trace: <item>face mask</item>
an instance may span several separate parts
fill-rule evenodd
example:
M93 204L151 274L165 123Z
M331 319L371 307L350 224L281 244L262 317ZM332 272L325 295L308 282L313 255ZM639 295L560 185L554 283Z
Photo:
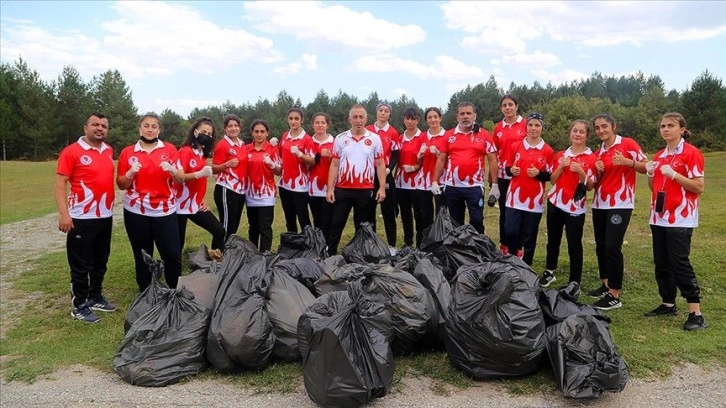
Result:
M157 137L153 139L146 139L142 136L140 136L139 140L144 143L149 144L154 144L158 143L158 137Z
M197 133L196 138L200 145L201 145L204 156L207 157L211 156L212 149L213 143L213 139L211 136L199 133Z

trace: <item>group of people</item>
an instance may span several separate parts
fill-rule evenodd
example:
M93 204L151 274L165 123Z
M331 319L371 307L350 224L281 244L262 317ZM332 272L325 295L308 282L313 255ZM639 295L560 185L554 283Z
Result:
M484 203L499 206L500 251L519 257L530 266L533 262L539 225L547 202L547 264L539 283L545 288L555 281L562 235L566 236L570 262L569 281L581 282L583 264L582 242L587 191L594 190L592 213L601 286L587 293L599 299L593 305L602 310L620 308L624 266L621 248L634 205L636 172L646 173L653 192L650 217L656 278L662 303L646 316L676 315L675 299L678 288L688 304L689 316L683 328L690 330L707 327L700 310L700 291L689 258L691 234L698 223L698 197L703 190L704 161L700 151L685 141L689 136L684 118L675 112L662 116L659 129L667 145L649 161L635 140L618 135L616 121L608 114L597 115L592 121L574 120L569 129L570 147L557 153L544 141L545 117L537 112L522 118L516 96L506 95L499 101L503 117L491 133L478 125L475 105L464 101L457 106L455 129L442 129L442 111L432 106L422 114L428 130L419 129L420 112L411 106L403 111L404 128L400 134L390 123L391 105L382 101L376 108L376 120L369 125L365 106L355 104L348 113L350 129L334 137L328 133L330 118L325 112L312 115L312 135L305 132L303 110L293 107L287 113L288 131L270 139L268 123L257 118L248 126L253 140L246 145L240 137L243 122L233 114L223 118L224 136L218 140L213 121L202 116L191 125L181 149L158 139L162 124L155 113L144 114L139 122L140 139L120 153L115 183L124 193L124 222L135 260L137 285L143 291L152 281L141 252L152 253L155 244L165 265L165 283L174 288L181 273L181 256L188 219L212 234L212 249L222 251L227 237L238 232L243 206L247 205L248 238L261 252L271 250L275 207L278 191L288 233L313 225L324 233L330 255L336 252L352 209L356 231L364 221L376 225L378 203L391 255L396 253L397 217L401 217L404 245L418 247L440 208L446 206L452 219L462 225L466 217L476 231L484 234ZM56 199L60 215L59 230L68 233L67 250L71 272L72 316L87 322L99 321L94 311L114 311L101 292L110 246L111 216L114 197L112 149L105 142L109 122L100 112L88 116L84 136L61 152L56 178ZM204 200L208 177L216 177L214 199L220 219L216 218ZM586 146L591 127L602 145L594 152Z

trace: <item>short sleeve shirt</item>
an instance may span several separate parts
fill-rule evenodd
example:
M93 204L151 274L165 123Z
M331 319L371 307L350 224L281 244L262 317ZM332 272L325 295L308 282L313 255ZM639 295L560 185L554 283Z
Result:
M506 174L505 167L511 167L512 163L507 163L507 158L514 144L522 141L526 136L526 121L519 115L515 122L510 124L503 120L495 125L493 132L493 140L498 152L498 178L507 179L512 178Z
M309 175L310 179L310 186L309 195L316 197L325 197L327 193L327 184L332 157L326 157L320 156L319 161L310 167L310 171ZM313 137L313 152L315 155L320 154L323 149L327 149L332 155L334 142L335 139L329 134L328 137L324 142L320 142Z
M422 160L421 169L417 175L419 179L417 183L417 189L429 191L431 187L432 182L436 181L440 184L442 184L445 178L445 173L441 175L440 180L433 180L436 164L438 160L438 156L430 152L430 147L435 146L440 152L443 148L445 130L442 128L438 134L434 135L427 131L422 137L421 145L427 145L427 149L424 153Z
M383 150L384 153L385 165L389 167L391 156L391 152L394 151L400 150L400 135L396 129L388 123L383 128L379 128L376 123L366 126L366 129L376 134L380 137Z
M619 152L628 159L638 162L643 161L646 157L639 145L633 139L617 135L614 144L607 148L602 144L595 154L602 161L605 166L604 172L598 176L598 182L596 186L592 207L596 209L633 209L635 192L636 172L632 167L615 165L611 162L615 153Z
M193 179L181 184L175 183L177 198L177 214L196 214L199 210L200 206L204 199L207 189L207 178L201 178L199 179ZM187 174L193 173L203 169L207 164L202 151L194 149L190 146L186 145L179 150L178 156L177 167L181 169Z
M139 141L135 144L125 148L119 157L118 168L118 174L124 175L133 163L138 162L142 167L132 180L131 186L126 191L124 198L124 208L133 213L154 217L159 217L173 214L176 210L176 190L171 174L163 170L159 165L164 161L176 166L178 159L178 153L175 146L159 140L153 150L149 152L142 149Z
M236 142L226 136L216 144L213 153L213 165L219 165L236 158L239 161L238 166L226 168L221 172L216 175L216 184L240 194L245 194L246 189L244 184L247 176L247 154L244 142L238 138Z
M246 146L248 167L246 185L246 205L251 207L274 206L276 196L275 175L267 164L264 163L264 158L269 157L275 164L280 165L279 149L265 141L260 150L255 149L253 142Z
M282 162L282 172L279 181L279 186L287 190L298 192L308 192L309 188L309 170L307 165L299 158L291 152L291 148L295 146L305 155L314 155L313 150L313 140L304 130L296 137L290 136L289 132L285 132L282 136L278 145L280 157Z
M548 201L561 210L574 215L584 214L586 211L586 198L575 201L574 195L580 181L580 176L568 167L565 167L557 180L552 186L548 194ZM577 154L573 153L571 147L566 150L559 152L556 156L552 166L553 172L559 165L563 158L568 157L573 162L578 162L582 167L586 175L593 183L596 182L596 170L594 164L596 157L588 147L584 152Z
M368 131L359 139L354 138L350 130L338 135L335 139L333 151L333 158L339 159L339 165L338 176L336 182L335 187L355 189L372 189L374 186L374 179L376 174L375 165L375 161L379 159L383 159L384 154L380 136Z
M467 133L463 133L458 126L454 129L450 130L445 134L441 152L448 154L444 184L456 187L482 187L484 183L485 160L488 153L496 153L496 148L487 130L481 129L475 134L471 131Z
M399 154L398 170L397 171L395 181L397 188L412 190L417 188L420 178L418 175L421 170L409 173L405 172L403 166L408 165L414 166L418 165L418 154L424 138L422 135L420 130L416 129L416 132L410 140L403 133L401 139L401 146Z
M694 228L698 226L699 216L698 194L686 190L677 182L663 175L660 170L660 166L670 165L676 173L690 179L704 176L704 159L700 150L681 139L680 143L672 153L668 153L666 148L655 154L654 160L657 164L653 179L653 190L651 202L650 224L665 227L677 227ZM659 191L665 191L665 212L655 213L655 206L656 196Z
M58 160L56 174L68 177L70 188L70 194L68 198L68 208L71 218L80 219L86 219L107 218L112 216L115 195L113 150L107 143L102 143L100 148L93 147L86 143L81 136L77 142L70 145L63 149Z
M506 197L505 203L506 207L512 208L529 212L540 213L544 212L545 182L541 181L536 178L527 176L526 170L533 166L541 172L552 172L555 155L553 149L542 140L538 144L533 146L528 144L527 139L515 144L509 154L508 161L521 168L520 176L512 177Z

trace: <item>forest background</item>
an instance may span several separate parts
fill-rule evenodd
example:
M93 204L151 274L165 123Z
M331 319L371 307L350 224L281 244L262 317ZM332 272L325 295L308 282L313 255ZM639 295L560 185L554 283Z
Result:
M531 85L510 83L507 88L501 88L492 75L487 82L469 86L452 94L447 105L439 107L444 114L443 127L447 129L456 125L456 105L462 101L470 101L477 107L477 122L491 131L495 123L503 118L498 105L504 93L515 95L519 100L521 114L537 111L545 115L547 125L543 137L557 152L569 146L567 128L573 119L588 119L602 112L609 112L618 120L618 134L635 138L646 152L653 152L664 146L658 132L658 121L664 112L679 111L686 117L692 136L691 143L704 151L726 151L726 88L720 78L705 70L683 91L667 90L658 75L646 76L641 73L616 77L595 72L587 79L565 83L557 86L535 82ZM118 70L109 70L85 82L74 66L66 66L55 80L48 82L41 79L39 73L21 58L12 63L0 63L0 131L2 160L26 160L39 161L56 159L61 149L80 137L87 115L98 110L109 118L110 126L108 140L116 154L138 138L137 121L141 113L134 104L132 91ZM274 100L259 98L255 103L245 102L238 104L230 100L219 106L195 107L185 118L168 108L159 113L162 123L161 139L181 146L191 121L202 115L212 118L217 127L218 139L222 134L222 118L228 114L237 114L243 121L243 139L250 140L246 126L258 117L270 123L270 136L279 136L287 129L286 114L290 107L302 107L305 113L303 126L310 131L311 116L317 112L327 112L331 118L329 132L334 135L348 129L347 112L353 104L360 103L367 107L370 124L375 118L375 107L381 100L376 92L361 100L340 90L331 96L326 89L320 89L313 101L305 103L281 89ZM418 105L413 97L404 95L395 100L388 101L392 106L391 124L399 130L403 129L402 111L408 106L416 107L422 114L427 107ZM242 83L238 89L230 88L231 99L244 99L244 87ZM588 144L595 148L598 143L593 136ZM422 117L419 126L424 131L427 126Z

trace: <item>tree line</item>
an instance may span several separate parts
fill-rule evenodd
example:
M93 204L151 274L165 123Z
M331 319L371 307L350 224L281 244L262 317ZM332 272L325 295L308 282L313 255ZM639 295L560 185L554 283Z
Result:
M555 150L565 149L569 144L567 129L573 119L588 119L599 113L610 112L618 122L618 133L635 138L646 151L653 152L663 146L657 127L662 114L669 111L678 111L684 114L693 137L690 142L704 150L726 150L726 88L720 79L705 69L685 91L667 90L659 76L646 76L641 73L616 77L594 73L589 78L570 82L557 86L550 84L517 85L513 81L506 89L499 86L493 76L485 82L459 90L451 96L447 106L440 108L444 114L443 125L447 129L456 125L456 107L460 101L470 101L477 107L477 120L490 131L502 117L499 107L500 98L506 93L518 97L521 115L536 111L545 114L546 126L543 137ZM0 132L3 160L44 160L56 158L61 149L77 139L90 112L99 111L108 116L110 124L108 140L117 154L138 138L137 121L140 114L133 101L132 92L118 70L109 70L85 82L74 66L66 66L55 80L49 82L41 79L39 74L21 58L13 63L0 63ZM304 108L305 126L310 132L311 116L317 112L326 112L331 116L330 131L334 135L348 128L347 115L352 104L360 103L366 107L371 121L375 119L375 107L381 100L375 91L363 100L341 91L331 96L322 88L312 101L306 104L281 90L274 100L260 98L254 103L234 104L229 100L221 105L194 108L186 119L169 108L159 112L163 128L160 137L179 146L183 141L189 124L201 115L211 117L222 134L222 118L228 114L237 114L243 121L243 138L251 138L245 126L258 117L269 121L271 135L278 136L287 130L286 113L293 106ZM404 95L389 102L392 107L391 125L403 130L402 112L407 106L415 107L422 113L428 107L419 105L413 98ZM599 144L592 136L589 143L593 148ZM420 129L426 129L425 119L421 118Z

